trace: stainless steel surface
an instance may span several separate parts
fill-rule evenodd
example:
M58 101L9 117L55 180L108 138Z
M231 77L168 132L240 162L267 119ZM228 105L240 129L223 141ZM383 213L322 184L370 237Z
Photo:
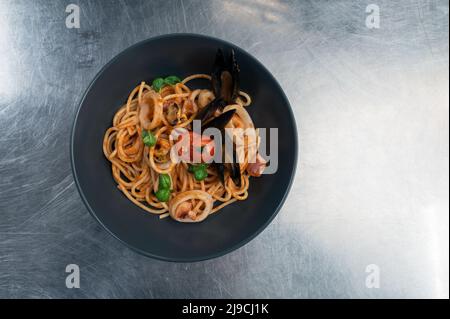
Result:
M449 297L449 196L449 92L448 1L343 1L323 2L260 0L238 1L80 1L80 29L68 29L65 25L67 1L10 1L0 0L0 297L253 297L320 298L343 297ZM191 32L211 35L233 42L258 58L280 82L292 104L298 125L301 151L298 172L289 198L275 221L259 236L245 247L218 259L192 264L173 264L149 259L132 252L106 233L87 212L75 188L69 162L69 136L78 101L90 81L105 63L128 46L151 36L173 32ZM81 289L67 289L65 267L72 263L79 264L81 273ZM370 29L365 24L366 8L372 2L380 7L380 29ZM366 267L374 263L380 268L380 288L366 288Z

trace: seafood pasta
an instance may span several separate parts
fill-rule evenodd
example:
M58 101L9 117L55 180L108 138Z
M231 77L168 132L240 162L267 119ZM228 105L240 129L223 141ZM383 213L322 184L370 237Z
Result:
M251 97L239 89L239 69L233 50L226 55L219 48L211 74L194 74L182 80L175 76L154 79L151 85L143 82L132 90L126 102L114 115L112 126L105 133L103 143L103 153L112 164L112 175L119 188L129 200L146 211L158 215L162 218L169 216L179 222L200 222L213 213L234 202L247 199L251 176L260 177L266 166L266 162L258 151L260 137L246 109L251 103ZM210 85L202 89L190 89L189 82L198 79L208 80ZM221 134L208 134L215 130ZM247 134L234 134L235 130Z

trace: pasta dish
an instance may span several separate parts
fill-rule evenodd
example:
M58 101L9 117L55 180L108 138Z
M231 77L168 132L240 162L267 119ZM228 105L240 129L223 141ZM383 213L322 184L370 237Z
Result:
M111 162L112 175L120 190L128 199L141 208L162 218L169 216L180 222L200 222L213 213L217 212L227 205L247 198L250 184L250 177L259 177L266 167L266 162L259 152L260 136L246 108L252 104L251 96L239 89L239 68L233 51L224 53L220 48L217 52L211 74L194 74L182 79L172 75L154 79L151 84L142 82L132 90L126 102L114 115L112 125L105 133L103 143L103 151L106 158ZM204 89L192 89L189 85L194 81L209 83Z

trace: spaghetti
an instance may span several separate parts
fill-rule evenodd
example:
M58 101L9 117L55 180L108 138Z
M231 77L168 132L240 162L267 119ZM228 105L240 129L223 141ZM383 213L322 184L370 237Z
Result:
M125 104L115 113L112 125L105 133L103 143L103 153L112 164L112 175L119 188L130 201L149 213L156 214L161 218L170 216L177 221L186 222L198 222L228 205L237 201L244 200L248 197L249 181L250 176L259 176L266 165L258 153L256 163L250 161L250 150L258 147L259 137L253 144L246 138L238 152L243 159L238 165L239 182L232 176L232 172L220 170L213 164L194 165L186 161L175 162L171 157L171 151L175 142L169 137L174 130L182 128L191 131L193 122L202 110L210 106L216 97L213 91L208 89L190 89L187 85L190 81L200 79L213 80L209 74L194 74L177 83L164 85L159 90L155 89L155 83L151 86L143 82L132 90ZM254 128L253 123L245 108L251 104L251 97L243 91L237 91L236 98L223 108L223 113L231 109L234 113L227 125L228 128ZM202 136L201 147L205 147ZM210 141L207 137L206 142Z

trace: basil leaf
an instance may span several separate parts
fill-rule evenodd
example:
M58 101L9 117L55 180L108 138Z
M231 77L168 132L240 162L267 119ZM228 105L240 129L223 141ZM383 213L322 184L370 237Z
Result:
M155 194L156 198L161 202L165 202L169 201L170 197L170 190L168 189L159 189Z
M177 83L181 82L181 79L176 76L172 75L173 76L168 76L164 79L164 83L169 85L173 85Z
M201 163L196 165L194 164L190 164L188 168L188 171L192 173L193 173L200 170L206 170L207 166L207 164L205 163Z
M207 171L205 170L207 169L199 169L194 172L194 177L197 181L201 181L205 179L208 175Z
M205 163L201 163L201 164L194 165L190 165L188 168L188 171L192 173L193 173L195 179L198 181L204 180L208 175L207 170L207 166L209 166Z
M161 88L165 85L165 80L162 78L157 78L153 80L152 85L153 89L158 92L159 92Z
M144 144L150 147L154 146L155 145L157 140L155 136L149 131L143 130L142 135L143 140Z
M170 189L171 185L171 183L170 176L167 174L160 174L159 177L159 185L158 189Z

